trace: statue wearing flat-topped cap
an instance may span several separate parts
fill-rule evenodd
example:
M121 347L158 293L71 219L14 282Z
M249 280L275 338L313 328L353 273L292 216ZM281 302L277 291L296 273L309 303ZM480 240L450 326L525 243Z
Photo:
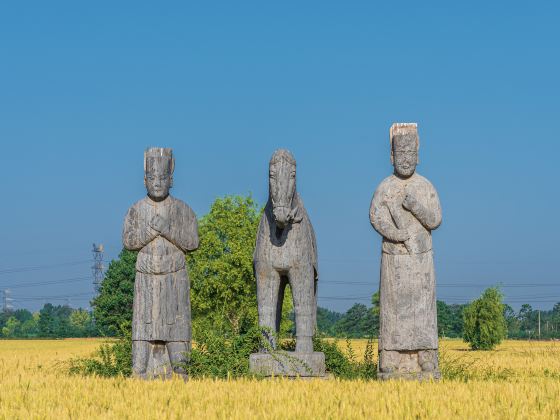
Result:
M376 190L370 208L370 220L375 230L383 237L382 248L380 290L380 324L378 377L382 379L400 378L407 379L439 379L437 319L435 288L435 276L433 260L431 231L439 227L441 220L441 208L436 190L428 180L417 173L419 140L416 124L399 123L393 125L390 130L391 160L395 172L383 181Z
M185 354L191 351L191 325L190 286L186 265L185 254L198 248L199 241L196 216L187 204L168 194L173 182L174 160L171 148L149 148L144 154L145 183L147 190L147 196L133 205L126 215L123 234L123 242L126 249L138 251L134 292L132 333L133 347L133 372L135 376L148 379L158 377L169 377L173 372L185 376L184 370L177 364L185 361Z

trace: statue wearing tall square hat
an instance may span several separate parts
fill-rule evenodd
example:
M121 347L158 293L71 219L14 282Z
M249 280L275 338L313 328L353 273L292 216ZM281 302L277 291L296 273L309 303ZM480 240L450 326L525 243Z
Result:
M172 150L168 148L148 148L144 155L145 184L148 195L136 203L129 210L125 219L123 234L123 242L126 249L138 251L134 291L132 337L133 343L133 372L135 376L143 378L168 377L175 373L186 376L180 363L185 361L185 354L191 351L191 323L190 284L186 265L185 254L198 248L199 243L197 221L195 214L187 204L173 197L169 193L173 183L174 161Z
M378 377L382 379L400 378L409 379L439 378L436 292L431 232L440 226L442 216L438 194L430 182L416 172L419 144L417 125L413 123L395 123L390 130L391 160L395 172L380 183L374 195L370 209L370 220L374 228L382 237L381 275L380 282L380 321Z

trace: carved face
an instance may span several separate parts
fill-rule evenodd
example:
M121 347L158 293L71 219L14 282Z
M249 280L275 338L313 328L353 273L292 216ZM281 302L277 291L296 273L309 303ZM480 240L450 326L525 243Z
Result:
M393 164L397 175L404 178L408 178L414 174L418 160L418 145L416 136L412 135L401 135L393 137Z
M296 164L285 158L274 159L278 152L276 153L271 162L269 170L269 189L273 207L273 213L275 220L277 226L282 229L289 223L293 221L295 213L295 209L293 209L293 200L296 189Z
M145 183L149 197L156 201L160 201L166 198L169 194L172 183L171 166L170 159L164 158L148 158L145 176Z

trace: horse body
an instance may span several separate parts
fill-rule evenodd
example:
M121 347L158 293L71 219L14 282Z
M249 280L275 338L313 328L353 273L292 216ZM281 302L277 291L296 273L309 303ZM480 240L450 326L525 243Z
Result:
M316 298L318 274L316 241L314 231L302 201L295 189L295 161L289 152L281 150L274 154L270 164L270 190L269 199L260 222L254 256L254 265L257 282L257 292L259 316L259 323L265 332L271 346L276 349L274 337L267 334L266 330L279 332L283 300L286 285L290 283L294 305L296 328L296 352L308 353L313 351L312 338L315 332L317 299Z

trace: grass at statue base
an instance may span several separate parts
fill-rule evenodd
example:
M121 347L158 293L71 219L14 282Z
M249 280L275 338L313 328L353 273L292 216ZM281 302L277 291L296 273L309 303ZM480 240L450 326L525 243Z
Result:
M493 352L472 352L459 340L445 340L441 342L443 358L460 361L450 365L469 369L472 373L470 378L445 379L437 383L400 382L396 381L383 382L359 380L319 380L303 381L280 379L264 381L243 379L231 380L194 380L184 383L178 379L170 381L145 381L122 378L105 378L69 375L59 369L60 362L77 356L86 356L98 348L101 340L71 339L67 340L44 340L0 341L0 418L181 418L185 417L228 418L374 418L383 416L389 418L560 418L560 342L506 341ZM366 340L351 340L353 351L361 358ZM339 344L346 352L346 343L340 340Z

